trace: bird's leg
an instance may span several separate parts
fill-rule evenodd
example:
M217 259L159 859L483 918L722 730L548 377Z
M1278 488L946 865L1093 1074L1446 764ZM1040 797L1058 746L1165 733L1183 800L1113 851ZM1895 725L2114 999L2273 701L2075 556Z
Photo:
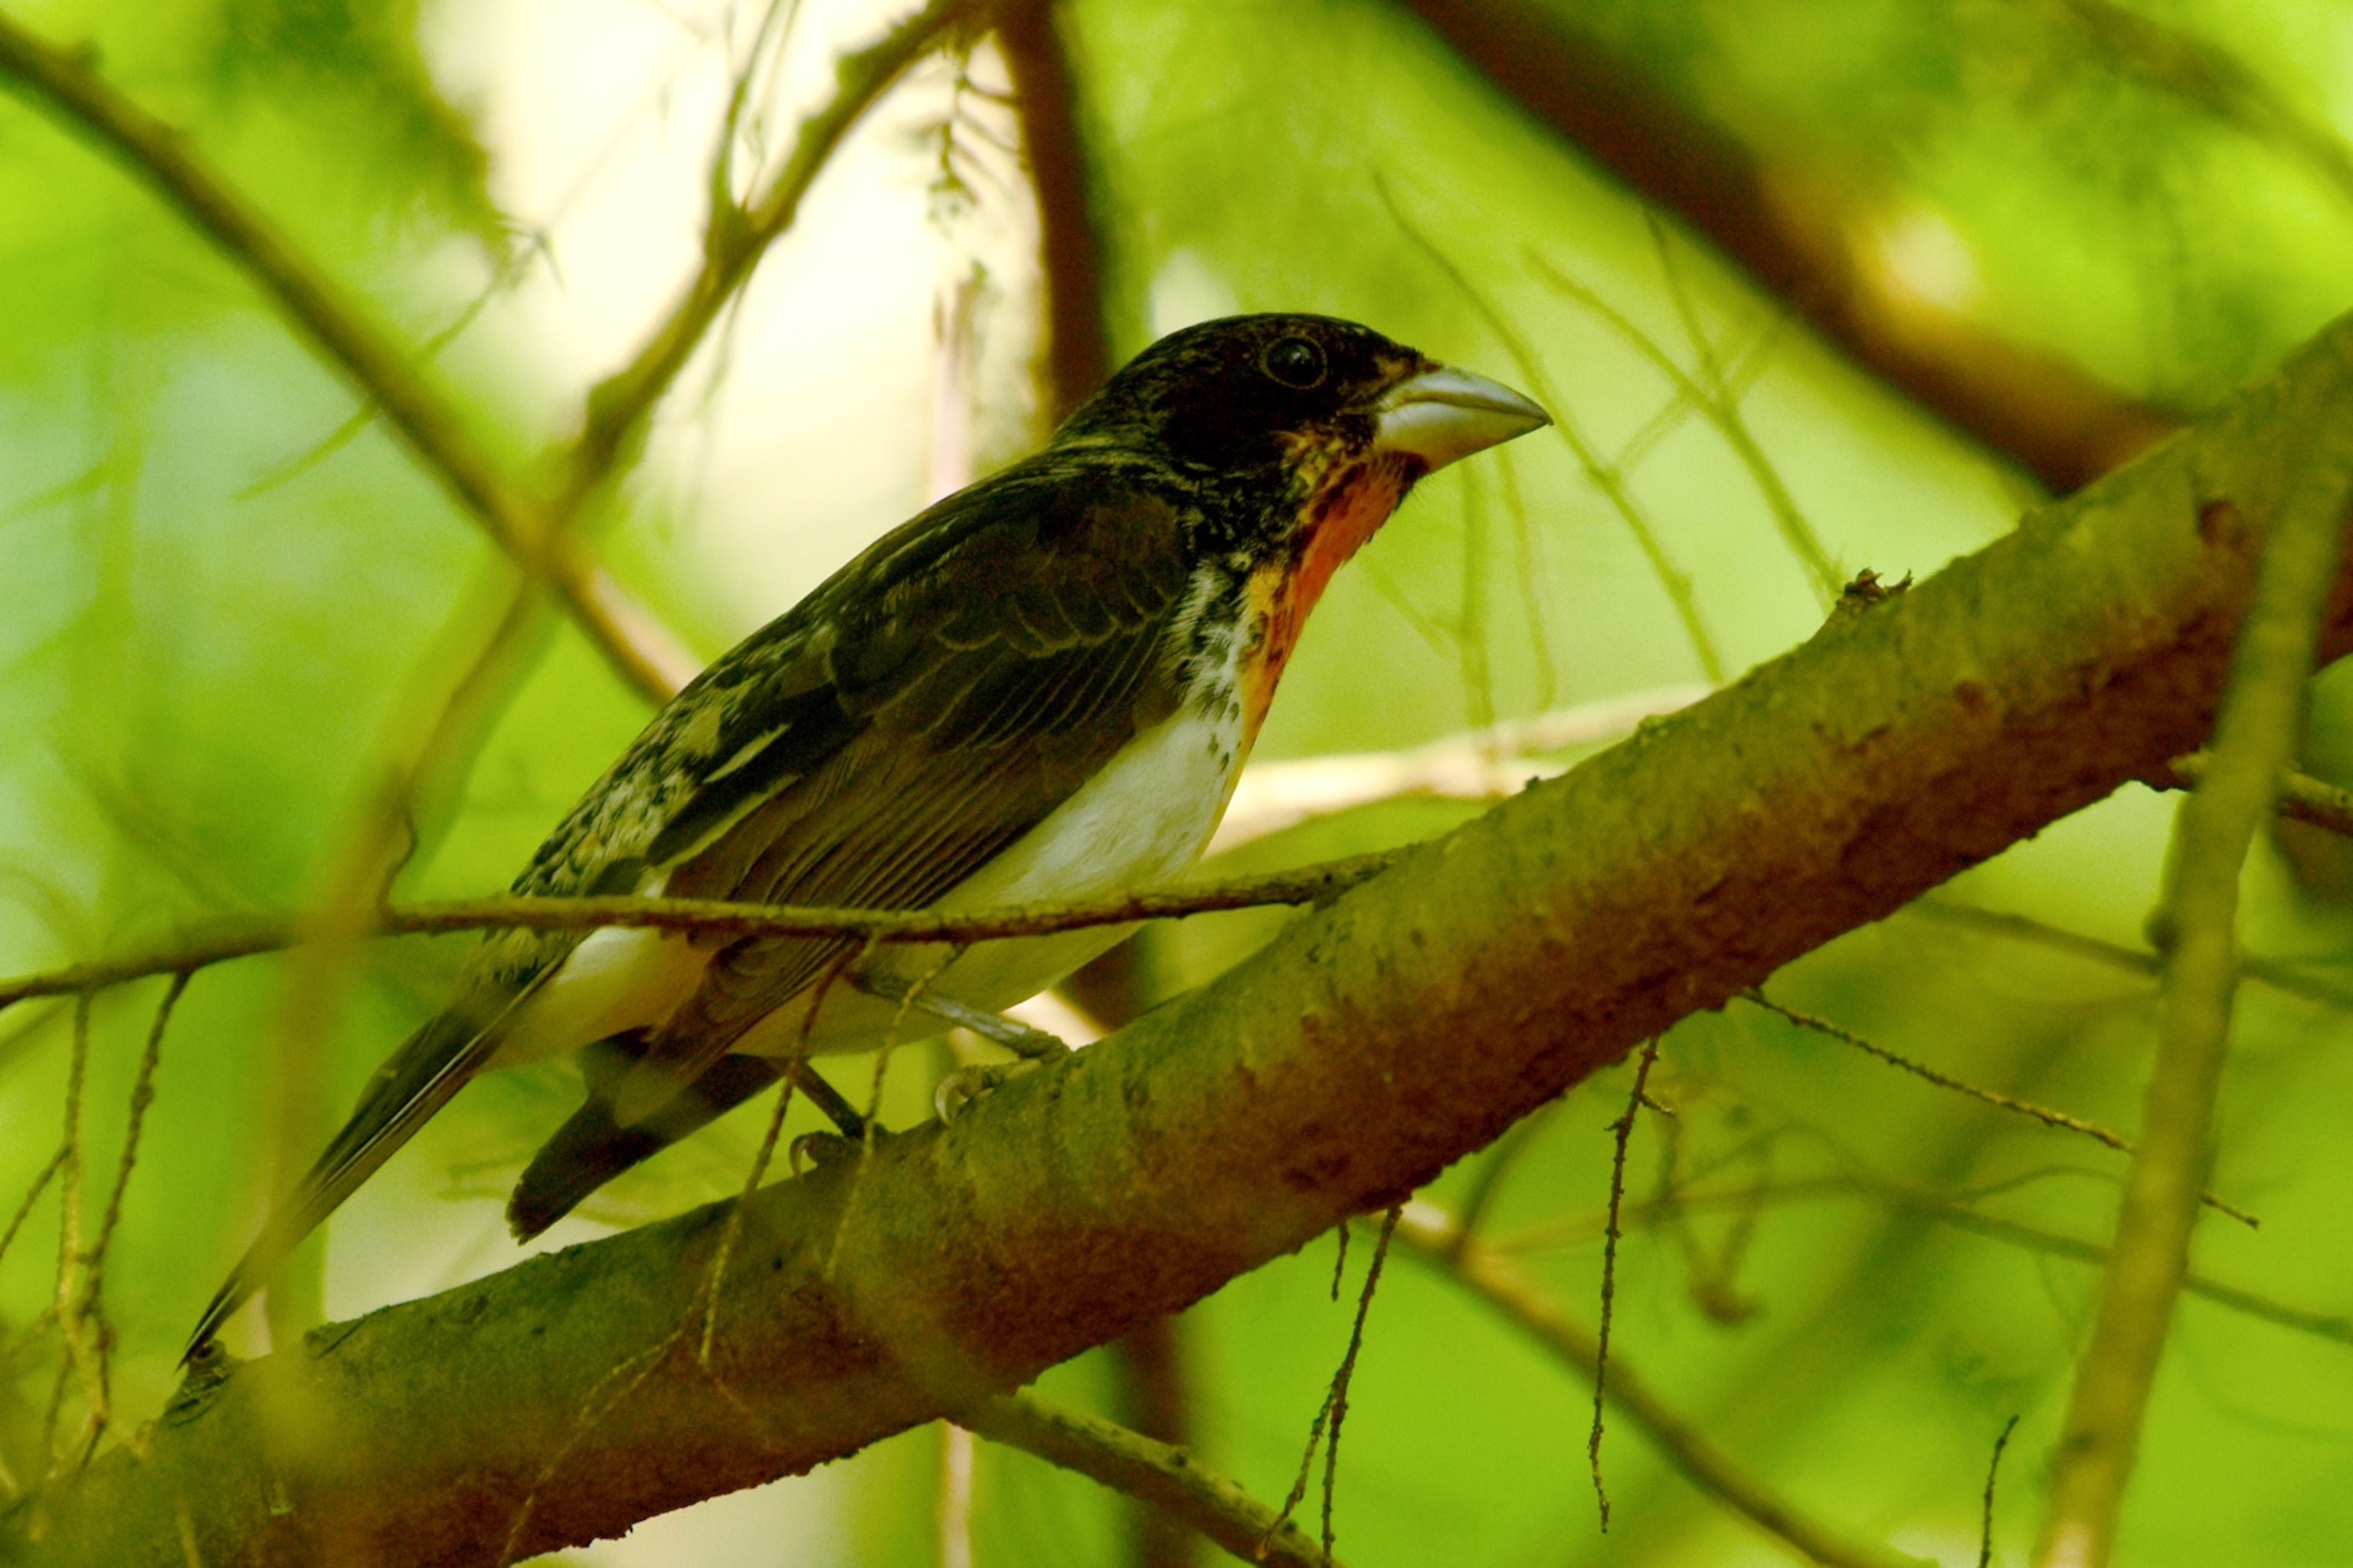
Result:
M881 977L860 977L857 983L870 993L918 1009L1009 1050L1026 1060L1053 1059L1072 1049L1058 1036L1000 1013L970 1006L944 996L920 992Z
M853 976L851 982L869 994L923 1012L1016 1053L1017 1062L963 1067L944 1077L934 1094L934 1110L945 1122L983 1093L1047 1060L1069 1054L1071 1047L1058 1036L1002 1014L966 1004L883 974Z

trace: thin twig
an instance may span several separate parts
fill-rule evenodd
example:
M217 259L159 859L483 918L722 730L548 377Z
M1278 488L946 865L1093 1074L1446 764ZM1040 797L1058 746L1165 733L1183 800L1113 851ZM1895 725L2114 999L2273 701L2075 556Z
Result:
M554 508L559 516L571 516L600 488L654 408L688 362L719 313L743 286L769 246L791 226L803 199L844 137L907 70L965 19L974 0L934 0L873 44L836 58L834 96L801 122L792 150L772 181L748 203L713 206L704 234L702 265L671 310L628 365L598 383L586 400L584 418Z
M1700 1426L1675 1413L1619 1354L1612 1361L1608 1396L1616 1411L1643 1431L1668 1463L1692 1484L1814 1563L1835 1568L1927 1568L1924 1563L1872 1543L1851 1541L1778 1495L1716 1447ZM1398 1239L1529 1333L1583 1377L1596 1380L1600 1358L1597 1337L1570 1319L1494 1245L1479 1242L1459 1245L1459 1227L1446 1210L1419 1200L1406 1206Z
M1859 1172L1755 1183L1742 1188L1706 1192L1678 1191L1672 1199L1625 1205L1630 1223L1657 1224L1694 1210L1727 1208L1745 1213L1769 1202L1792 1202L1824 1197L1862 1196L1942 1224L2006 1245L2098 1267L2105 1266L2110 1253L2105 1245L2045 1231L1978 1211L1967 1201L1991 1195L1994 1188L1951 1195L1925 1192L1883 1178ZM2185 1274L2182 1289L2226 1309L2353 1348L2353 1315L2324 1313L2295 1307L2194 1272ZM1550 1222L1520 1230L1485 1245L1497 1256L1516 1256L1570 1240L1598 1234L1605 1221L1588 1217L1570 1223ZM2098 1171L2065 1167L2032 1175L2066 1174L2102 1177ZM2020 1179L1998 1185L2002 1189L2020 1184Z
M81 1186L82 1162L81 1110L86 1085L95 992L85 991L77 998L67 1084L58 1180L60 1196L58 1262L52 1309L62 1330L64 1354L44 1423L43 1448L54 1456L56 1430L68 1377L79 1375L87 1392L94 1387L94 1351L84 1340L84 1322L79 1310L83 1258Z
M2353 835L2353 792L2294 770L2284 770L2278 780L2274 805L2280 815L2341 835ZM2184 789L2194 788L2206 775L2211 754L2203 750L2173 759L2160 774L2147 781L2153 788Z
M1610 1510L1600 1466L1609 1335L1614 1315L1615 1263L1620 1231L1620 1220L1625 1167L1631 1133L1645 1097L1646 1082L1658 1055L1658 1042L1655 1036L1643 1043L1625 1111L1610 1125L1614 1144L1600 1288L1599 1320L1593 1367L1594 1400L1588 1447L1589 1471L1598 1500L1600 1531L1607 1534Z
M174 974L156 1010L140 1058L128 1106L124 1140L97 1236L83 1255L87 1271L77 1316L95 1316L99 1323L97 1383L100 1400L89 1423L89 1441L93 1444L109 1421L110 1377L109 1355L113 1339L103 1316L104 1268L134 1167L147 1110L153 1101L153 1082L159 1065L162 1045L175 1009L192 977L183 970Z
M2108 1560L2155 1376L2169 1331L2202 1187L2212 1160L2214 1107L2225 1058L2237 976L2237 914L2241 871L2294 751L2320 620L2343 554L2348 492L2353 492L2353 431L2340 423L2324 428L2295 464L2259 565L2254 597L2238 641L2204 779L2183 805L2160 919L2169 937L2158 1014L2157 1055L2091 1340L2082 1358L2057 1451L2048 1513L2035 1559L2042 1568L2101 1568Z
M2161 971L2161 958L2151 949L2126 947L2010 912L1989 910L1935 898L1923 898L1906 906L1907 912L2052 948L2117 969L2154 978ZM2239 962L2242 978L2327 1007L2353 1012L2353 992L2302 974L2284 961L2244 954Z
M2021 1418L2014 1414L2008 1418L1993 1446L1983 1493L1980 1547L1978 1568L1990 1568L1993 1547L1995 1487L2002 1455Z
M1553 290L1596 315L1662 373L1714 427L1757 486L1787 546L1803 566L1823 608L1836 601L1842 576L1747 425L1739 406L1717 371L1715 357L1692 313L1683 312L1694 349L1701 356L1705 385L1683 369L1647 333L1593 290L1554 267L1532 249L1525 254L1529 264ZM1679 281L1666 262L1667 251L1663 233L1653 219L1651 232L1672 292L1683 304Z
M2113 1150L2131 1156L2135 1147L2124 1138L2099 1124L1950 1076L1878 1044L1831 1022L1779 1004L1757 988L1744 993L1744 999L1795 1025L1838 1041L1936 1086L2004 1110L2022 1115L2055 1128L2082 1135ZM2208 1192L2200 1193L2200 1202L2253 1229L2261 1227L2257 1217Z
M455 408L420 371L413 355L394 344L319 264L196 154L185 136L117 90L91 69L88 57L45 42L7 16L0 15L0 74L148 185L261 291L388 421L496 544L528 572L547 580L595 644L635 686L659 702L692 673L693 662L610 578L564 546L537 505L477 440Z
M1287 1527L1292 1514L1305 1496L1319 1446L1325 1450L1320 1561L1328 1568L1333 1560L1333 1496L1339 1430L1345 1413L1348 1390L1362 1345L1365 1328L1389 1245L1402 1213L1401 1206L1387 1210L1357 1305L1347 1347L1313 1423L1298 1472L1282 1507L1266 1534L1254 1547L1257 1553L1267 1552L1275 1531Z
M1240 1561L1294 1568L1326 1568L1332 1560L1302 1531L1224 1477L1203 1468L1187 1451L1089 1415L1065 1411L1026 1394L992 1400L958 1412L958 1423L983 1436L1090 1478L1165 1511Z
M423 903L375 911L370 929L378 936L435 934L500 928L588 929L602 927L642 927L718 935L870 938L878 942L973 942L1268 906L1318 903L1354 887L1397 863L1406 851L1351 857L1265 876L1208 883L1187 889L1127 894L1081 903L1031 906L968 914L750 905L719 901L603 896L581 898L509 897ZM69 967L0 982L0 1010L33 997L70 994L289 948L305 937L308 923L298 916L258 918L157 951Z
M748 1207L771 1165L791 1102L796 1081L787 1072L778 1086L774 1109L735 1204L732 1207L709 1273L709 1282L704 1294L702 1331L697 1352L698 1363L709 1370L714 1333L719 1290L738 1240Z
M1481 316L1513 359L1530 389L1554 418L1553 427L1580 465L1588 480L1625 523L1683 624L1705 678L1712 684L1722 685L1726 676L1722 655L1700 612L1690 576L1675 566L1633 496L1621 471L1606 461L1572 417L1567 403L1551 383L1532 346L1452 260L1408 219L1385 184L1376 180L1381 195L1399 229L1434 261Z

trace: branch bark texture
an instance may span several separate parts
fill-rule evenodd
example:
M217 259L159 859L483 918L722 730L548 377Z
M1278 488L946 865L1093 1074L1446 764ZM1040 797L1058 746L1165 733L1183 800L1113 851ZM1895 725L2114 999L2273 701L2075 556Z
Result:
M1526 1113L1691 1012L1719 1005L1796 957L2197 747L2210 728L2263 542L2304 444L2353 413L2353 323L2341 323L2215 419L1912 590L1833 623L1809 643L1555 781L1543 782L1317 910L1224 979L985 1097L953 1123L889 1138L871 1156L764 1190L748 1206L725 1277L705 1296L728 1211L708 1208L333 1328L185 1397L148 1434L42 1501L36 1561L116 1564L209 1563L495 1563L617 1532L649 1514L810 1467L998 1391L1199 1298L1353 1214L1387 1207ZM2324 656L2353 648L2353 593L2340 577L2322 622ZM716 1330L698 1357L706 1299Z

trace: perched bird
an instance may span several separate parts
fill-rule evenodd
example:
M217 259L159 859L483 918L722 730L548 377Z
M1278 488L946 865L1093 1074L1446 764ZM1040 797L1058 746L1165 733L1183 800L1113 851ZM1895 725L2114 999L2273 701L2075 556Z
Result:
M880 540L791 609L722 657L668 705L548 838L512 886L521 895L629 894L871 908L966 910L1095 896L1174 879L1208 843L1302 627L1330 578L1427 472L1550 421L1529 399L1340 319L1271 313L1213 321L1162 338L1071 415L1043 450L940 502ZM376 1072L349 1121L276 1212L202 1317L192 1356L292 1249L480 1071L582 1049L588 1099L523 1171L508 1210L517 1237L536 1235L610 1178L778 1079L804 1054L871 1048L901 1027L907 992L993 1012L1037 992L1117 940L1119 928L950 948L795 937L705 938L641 928L488 933L448 1003Z

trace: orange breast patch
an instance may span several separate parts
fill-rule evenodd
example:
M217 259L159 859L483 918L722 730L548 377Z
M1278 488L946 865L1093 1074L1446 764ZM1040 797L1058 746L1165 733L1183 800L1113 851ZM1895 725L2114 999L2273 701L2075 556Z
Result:
M1345 467L1311 495L1303 509L1303 546L1288 558L1259 567L1248 584L1249 609L1258 634L1244 659L1240 680L1246 743L1255 739L1303 623L1335 572L1388 519L1403 495L1404 475L1385 463L1368 463Z

